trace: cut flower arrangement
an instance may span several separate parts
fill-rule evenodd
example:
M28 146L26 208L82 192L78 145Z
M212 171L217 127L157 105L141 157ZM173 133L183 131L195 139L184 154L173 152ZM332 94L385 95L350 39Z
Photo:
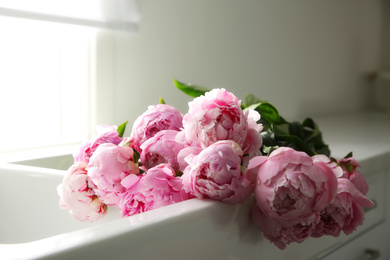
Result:
M287 122L274 106L252 95L246 95L244 104L232 93L224 89L207 89L174 80L176 87L194 98L189 104L189 111L183 115L174 107L167 104L161 98L159 104L149 106L147 110L135 120L130 136L124 137L127 122L119 126L97 126L97 135L84 142L74 156L74 163L69 169L58 189L61 207L69 211L70 215L77 220L85 222L97 221L105 216L108 210L119 210L123 218L190 199L210 199L232 204L243 202L251 196L256 197L251 216L256 227L263 232L265 237L281 249L293 242L301 242L310 237L320 237L326 235L339 236L342 231L349 236L364 220L364 207L370 208L375 204L366 197L368 186L362 174L357 170L359 163L349 154L344 158L336 159L330 156L330 152L316 123L309 118L301 122Z

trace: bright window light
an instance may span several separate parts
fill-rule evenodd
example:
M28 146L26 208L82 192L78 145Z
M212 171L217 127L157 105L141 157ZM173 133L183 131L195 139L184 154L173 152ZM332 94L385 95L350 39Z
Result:
M101 11L101 4L96 0L68 0L64 1L42 0L0 0L0 5L4 7L16 10L20 10L38 13L55 15L60 16L82 17L86 19L104 20L102 9Z
M119 30L129 32L136 32L138 28L138 24L141 18L139 5L137 0L50 0L0 0L0 15L7 16L40 20L87 26L98 28L103 28L111 30Z
M95 31L93 30L60 24L5 17L0 17L0 32L1 36L0 47L0 109L1 117L0 152L15 151L23 149L45 147L65 144L78 143L88 135L88 125L91 100L93 65L90 61L94 59L94 47Z

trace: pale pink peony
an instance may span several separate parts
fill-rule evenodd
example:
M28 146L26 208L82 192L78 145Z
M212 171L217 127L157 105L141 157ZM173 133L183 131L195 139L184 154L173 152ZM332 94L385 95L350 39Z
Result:
M243 160L243 164L246 168L250 159L261 154L262 138L260 134L263 128L262 124L257 123L260 119L260 114L256 111L252 109L245 109L244 112L247 122L248 128L245 140L242 148L244 155Z
M126 191L118 195L118 199L117 206L123 218L124 217L131 216L137 214L150 210L152 206L152 203L144 193L145 192L145 188L141 180L145 175L130 175L122 181L122 186L126 187Z
M245 143L248 127L247 119L240 106L240 101L231 93L223 89L214 89L205 93L204 96L197 97L193 101L189 102L189 111L184 117L183 122L184 132L186 140L193 146L198 146L202 148L205 148L220 140L231 140L236 142L241 148Z
M174 140L178 132L174 130L162 130L153 137L144 142L141 146L142 151L140 157L142 165L149 169L162 163L168 163L172 166L174 170L179 170L179 165L177 157L179 151L183 149L184 145Z
M62 184L58 187L58 191L60 198L60 207L61 207L69 211L70 215L76 220L84 222L93 222L98 220L105 216L107 212L107 206L103 203L99 201L92 188L89 187L89 180L86 169L87 163L76 163L69 168L63 180Z
M88 175L93 183L96 187L94 189L100 200L110 206L116 205L118 198L118 194L126 191L126 188L120 183L124 178L131 174L139 174L138 162L134 162L134 152L132 148L125 145L124 147L109 143L101 144L96 150L90 159L88 166Z
M261 136L257 130L249 128L246 137L243 147L242 147L244 155L243 158L243 164L246 168L248 166L249 160L257 156L260 156L261 154L262 139Z
M177 158L179 165L179 170L183 172L188 165L188 162L190 162L194 156L198 155L203 149L199 147L193 146L189 146L184 148L178 153Z
M251 109L248 109L248 108L244 110L244 114L246 118L248 126L248 128L252 129L259 133L260 133L263 128L262 124L259 124L257 123L260 119L261 118L259 113L255 110Z
M285 249L287 245L293 242L301 243L305 240L310 237L317 224L319 220L319 214L313 214L308 218L304 219L300 219L297 223L290 225L285 225L283 226L269 218L259 207L255 205L252 211L252 219L254 223L263 233L264 237L274 244L280 249Z
M255 191L256 202L261 211L267 216L283 227L290 227L299 224L303 220L312 219L329 205L333 200L337 191L337 176L341 176L341 170L339 167L331 168L329 158L322 156L317 156L311 157L306 154L287 147L280 147L267 157L261 156L253 158L249 163L248 169L246 173L247 178L252 179L257 175L257 181Z
M176 177L174 169L168 164L161 164L148 170L146 174L139 178L131 177L131 181L126 178L122 183L127 188L127 192L120 195L120 199L118 205L122 216L129 216L176 203L192 198L192 196L183 190L182 178Z
M209 198L230 203L237 203L246 199L253 191L253 183L249 182L245 179L241 169L241 161L243 153L240 147L233 141L228 140L216 142L212 144L197 155L191 155L186 158L188 165L185 169L182 177L183 181L184 189L198 198Z
M174 107L166 104L157 104L159 105L149 106L148 109L143 114L136 119L133 125L131 136L133 140L133 146L140 154L142 150L140 147L145 141L152 137L157 133L162 130L174 130L179 131L182 127L182 123L183 117L181 113Z
M193 198L190 194L186 192L183 188L182 178L175 176L175 170L168 164L161 164L150 169L149 169L147 173L142 180L145 190L148 194L149 197L153 198L153 209L179 202Z
M100 125L96 127L97 129L97 135L86 141L82 144L78 152L74 153L74 156L75 162L83 162L88 163L90 158L99 145L105 143L112 143L116 145L117 145L124 139L120 137L119 138L117 130L117 126Z
M342 178L346 178L350 180L356 187L359 191L365 195L366 194L367 194L369 188L367 183L365 179L362 174L358 171L357 172L357 167L360 167L360 165L357 161L357 160L351 157L350 158L346 158L339 160L338 159L338 163L343 170L343 174Z
M351 234L358 226L363 224L364 218L364 214L363 207L369 208L375 205L373 202L366 198L364 194L360 192L350 180L346 178L338 178L338 189L337 194L333 202L325 208L325 210L320 214L321 218L319 223L317 226L315 232L311 235L314 237L319 237L325 235L339 236L342 230L347 235Z

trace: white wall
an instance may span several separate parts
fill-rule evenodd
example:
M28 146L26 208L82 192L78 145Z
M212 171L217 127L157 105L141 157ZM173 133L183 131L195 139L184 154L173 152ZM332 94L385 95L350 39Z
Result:
M390 71L390 0L383 0L382 14L383 18L383 26L382 30L383 34L383 40L382 51L383 55L382 62L382 69L385 70Z
M290 119L364 109L368 105L367 100L368 90L364 78L365 74L380 69L380 59L382 24L381 0L220 0L140 0L143 18L137 35L116 34L113 38L103 35L106 40L105 47L101 47L100 52L112 59L98 68L98 74L104 70L113 76L113 80L103 80L99 83L98 98L98 123L113 123L118 124L126 120L132 121L146 109L147 105L156 104L161 96L170 104L177 106L184 114L187 110L187 103L190 99L174 88L172 78L210 87L224 87L233 92L241 99L247 93L253 93L277 106L281 114ZM113 101L105 103L111 95ZM106 55L114 51L114 56Z

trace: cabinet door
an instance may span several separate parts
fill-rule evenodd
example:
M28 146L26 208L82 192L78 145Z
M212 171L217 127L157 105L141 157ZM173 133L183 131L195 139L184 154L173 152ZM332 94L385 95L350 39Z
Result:
M363 235L358 237L351 241L332 253L321 259L324 260L333 260L337 259L350 260L378 260L380 259L385 260L390 259L389 240L390 240L389 233L390 227L389 223L382 223L382 224L369 231Z
M370 187L370 190L367 197L375 201L376 205L374 208L368 210L365 215L365 221L364 225L358 228L353 235L344 238L342 243L336 247L318 256L316 259L321 260L333 260L337 259L350 260L366 260L381 259L385 260L390 259L390 221L385 217L390 215L390 207L387 205L390 200L390 192L385 192L390 185L389 170L373 174L372 174L366 177Z

